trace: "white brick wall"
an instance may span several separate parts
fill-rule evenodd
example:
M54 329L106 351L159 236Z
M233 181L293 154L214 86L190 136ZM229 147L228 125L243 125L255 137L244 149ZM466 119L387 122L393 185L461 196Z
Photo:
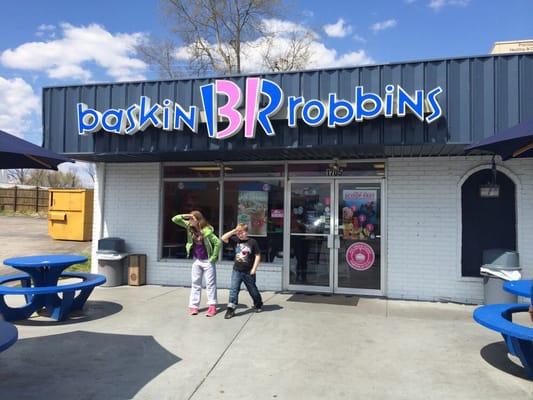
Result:
M470 303L478 303L483 301L483 290L481 278L460 278L460 191L459 182L470 171L479 166L490 164L490 158L474 157L454 157L450 158L394 158L388 160L387 193L387 252L388 256L387 277L387 296L395 298L434 300L449 300ZM517 200L519 207L517 211L518 229L518 249L524 275L530 278L533 274L533 247L530 243L533 239L533 160L512 160L503 163L504 168L503 172L508 171L519 180Z
M489 164L490 158L473 157L455 157L451 158L394 158L388 160L386 213L387 245L385 274L386 278L385 296L396 298L435 300L448 300L470 303L482 302L483 297L482 284L480 279L460 277L460 214L459 205L460 196L459 181L470 171L478 166ZM159 244L160 167L160 163L134 163L130 164L105 164L105 183L103 236L117 236L125 239L128 251L146 253L148 257L147 281L151 284L190 286L190 261L158 260ZM533 160L512 160L502 164L519 181L518 208L518 249L525 277L533 277ZM258 285L261 290L280 290L282 285L282 270L280 266L263 264L258 275ZM97 271L95 251L100 233L100 188L103 177L104 165L98 164L96 176L93 238L93 271ZM229 288L231 263L222 263L217 266L219 288Z
M97 165L97 175L95 185L94 224L93 228L92 271L97 272L97 258L95 253L97 248L97 240L100 236L101 209L100 204L100 184L103 178L103 169L105 168L104 228L102 237L116 236L125 239L128 252L147 253L147 283L152 284L160 284L184 286L190 286L191 279L190 274L191 260L158 260L160 215L159 216L161 186L160 163L133 163L131 164L115 164ZM257 283L260 290L281 290L281 267L262 264L258 274ZM218 288L229 288L232 263L220 263L217 267L217 278Z

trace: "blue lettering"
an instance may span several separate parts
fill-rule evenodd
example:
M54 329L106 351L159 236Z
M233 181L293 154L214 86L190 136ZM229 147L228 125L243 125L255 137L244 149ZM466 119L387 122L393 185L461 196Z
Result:
M139 111L139 107L137 104L133 104L135 105L130 106L126 111L128 126L125 131L126 134L131 135L135 134L139 129L138 120Z
M427 100L429 104L432 109L432 113L426 118L426 122L429 124L441 117L442 113L442 109L436 98L439 94L443 92L443 90L440 86L427 93Z
M102 115L101 121L103 129L109 132L113 133L122 134L124 128L126 116L123 109L110 109L105 111Z
M157 103L151 107L151 99L145 96L141 96L140 99L139 129L142 130L146 129L150 123L155 127L161 128L163 122L159 119L159 115L162 111L162 107Z
M413 111L413 112L419 120L424 121L424 90L419 90L415 91L415 99L411 98L407 92L405 91L398 84L398 94L397 115L402 117L406 115L406 106Z
M83 135L87 134L92 133L101 129L101 113L93 109L89 108L86 104L82 103L77 103L78 129L79 135Z
M275 83L265 79L261 79L261 93L266 95L269 98L269 102L266 107L260 110L257 117L259 123L265 132L269 136L274 136L275 132L272 126L270 121L269 116L277 113L283 104L283 92L281 88Z
M326 112L324 104L318 100L309 100L304 106L302 112L302 118L305 123L310 126L317 126L323 123L326 116ZM316 115L314 116L311 115L311 112L314 108L316 111Z
M297 117L296 115L297 109L301 107L304 102L304 98L302 97L289 96L288 101L288 126L292 128L296 127L296 121Z
M175 105L174 112L175 117L174 124L174 129L179 130L183 130L183 124L184 124L195 133L197 133L198 120L197 115L197 107L193 106L189 107L189 113L186 112L180 105L176 103Z
M353 120L354 114L353 107L351 103L345 100L337 100L336 95L337 94L331 93L329 95L328 123L328 128L333 128L336 126L343 126L347 125ZM338 115L337 110L344 110L344 115L340 116Z
M394 104L393 98L394 94L394 86L392 85L387 85L385 88L386 93L385 96L385 118L389 118L393 117L394 107L393 108Z
M355 120L359 122L365 119L371 119L377 117L381 112L383 108L383 102L380 96L372 92L366 93L363 92L363 87L357 86L355 89ZM365 104L370 104L368 103L372 103L372 107L369 109L365 107Z
M208 136L211 138L215 138L217 130L216 121L216 114L215 116L216 108L216 100L214 90L214 84L204 85L200 87L202 101L206 117L207 128L208 132Z

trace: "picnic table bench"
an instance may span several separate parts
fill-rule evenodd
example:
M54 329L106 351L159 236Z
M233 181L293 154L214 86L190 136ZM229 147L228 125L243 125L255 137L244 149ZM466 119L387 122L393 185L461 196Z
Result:
M479 307L474 311L473 319L477 322L486 327L502 334L510 354L517 356L520 360L528 377L533 379L533 328L526 327L512 322L512 314L520 312L527 312L529 308L529 304L493 304Z
M52 318L59 321L64 320L71 311L81 310L95 287L103 284L106 280L104 276L95 274L76 272L72 273L67 272L61 275L62 278L79 278L83 281L62 285L38 287L30 287L30 277L26 274L9 275L0 278L0 285L10 282L21 281L22 287L0 286L0 314L3 314L4 318L9 321L25 319L32 315L34 312L44 307L49 310ZM4 297L7 295L24 295L27 303L24 307L11 307L6 304ZM58 293L62 293L62 298L58 297ZM75 296L76 291L80 291L79 295Z
M4 321L0 321L0 352L5 350L15 343L18 338L18 332L15 326L9 323Z
M71 311L82 309L86 301L96 286L104 284L106 280L102 275L78 272L63 272L63 270L74 264L85 262L88 257L73 255L42 255L36 256L14 258L3 260L5 264L24 271L24 274L11 275L0 277L0 312L6 320L13 321L27 318L44 307L50 312L52 318L60 321L65 319ZM4 298L8 295L24 295L26 302L23 307L9 307ZM62 285L58 284L60 278L74 278L81 279L81 282L71 283ZM19 281L22 287L6 286L2 284Z
M486 327L502 334L510 354L517 356L520 360L528 377L533 379L533 327L529 327L517 324L512 321L512 315L516 313L529 311L530 304L491 304L479 307L474 312L473 317L476 322ZM533 280L520 280L504 282L503 289L509 292L525 297L530 297L533 305Z

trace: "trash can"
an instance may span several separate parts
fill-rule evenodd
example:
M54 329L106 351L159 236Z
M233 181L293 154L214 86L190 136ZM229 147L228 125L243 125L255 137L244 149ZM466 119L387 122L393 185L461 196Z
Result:
M96 253L98 261L98 272L106 277L106 283L101 286L110 287L123 285L127 279L127 271L125 264L128 258L128 254L125 251L125 243L123 239L114 237L100 239L98 242L98 248Z
M505 280L517 280L521 278L518 254L516 251L505 249L488 249L483 251L483 264L479 273L483 276L484 296L484 300L485 304L517 303L517 296L503 290L503 284Z
M92 239L93 207L93 189L49 189L48 233L54 239L59 240L88 241Z
M128 267L128 285L133 286L138 286L146 284L146 254L129 254L127 263Z

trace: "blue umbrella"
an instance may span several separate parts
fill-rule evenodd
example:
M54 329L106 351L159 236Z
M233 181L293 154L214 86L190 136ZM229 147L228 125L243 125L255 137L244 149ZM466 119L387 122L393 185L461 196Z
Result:
M466 147L464 151L469 152L475 150L485 150L501 156L503 160L519 157L533 157L533 119L532 119L516 125L508 129L498 133L479 142Z
M57 165L64 162L73 162L72 160L19 138L0 130L0 169L15 169L24 168L47 169L57 170Z

